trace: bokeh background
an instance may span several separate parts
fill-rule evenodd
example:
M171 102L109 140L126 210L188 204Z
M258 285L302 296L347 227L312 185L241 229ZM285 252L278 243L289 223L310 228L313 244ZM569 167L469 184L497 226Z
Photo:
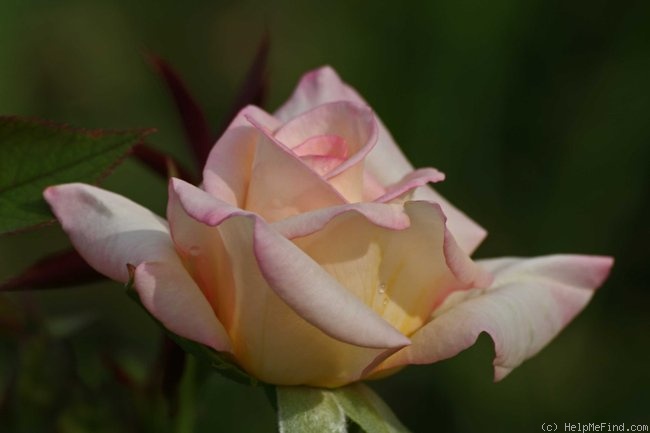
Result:
M329 63L368 100L416 166L434 166L445 172L448 180L438 189L491 232L475 257L529 256L560 252L606 254L616 256L614 272L586 310L551 345L499 383L492 383L492 344L487 336L456 358L433 365L411 368L373 385L413 432L508 432L541 431L541 422L650 423L650 278L648 258L650 237L650 1L477 0L409 2L334 1L330 2L252 1L2 0L0 16L0 113L42 117L82 127L124 128L157 127L149 142L190 165L180 123L164 86L143 59L143 53L154 52L167 59L184 78L216 128L222 122L266 29L271 36L269 110L286 99L302 72ZM153 367L161 342L161 333L116 283L106 282L72 289L0 295L0 432L103 432L168 431L164 410L150 402L151 392L129 388L127 381L144 381ZM241 386L214 374L206 376L198 388L196 432L275 432L275 416L261 389ZM18 272L42 255L68 245L65 238L56 226L0 239L0 280ZM103 185L163 213L165 202L165 182L132 161L125 162ZM27 331L11 328L14 323L29 323Z

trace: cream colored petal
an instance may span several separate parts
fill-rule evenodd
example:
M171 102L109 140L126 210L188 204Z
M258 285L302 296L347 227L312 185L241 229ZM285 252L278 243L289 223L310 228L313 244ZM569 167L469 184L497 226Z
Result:
M413 345L400 351L391 357L376 370L381 371L409 364L431 363L451 357L475 343L480 333L487 332L494 341L496 356L494 362L495 380L500 380L521 363L536 354L566 326L587 304L596 288L602 284L608 274L613 262L610 257L566 255L553 255L528 259L508 258L479 261L479 263L495 275L495 282L488 289L476 289L451 294L435 312L431 321L412 335Z
M253 118L260 125L273 130L280 126L280 122L256 106L248 106L241 110L215 145L211 151L203 171L203 188L215 197L237 207L243 207L247 197L256 145L260 138L261 132L250 123L249 118Z
M404 334L408 335L422 326L428 319L432 311L450 292L488 283L489 279L456 245L445 226L445 218L438 205L425 202L407 202L404 209L411 223L407 228L396 229L376 224L383 219L374 217L374 222L361 212L351 209L346 212L336 213L318 229L305 236L294 238L294 242L338 281ZM386 209L385 221L395 221L393 205L383 205ZM290 233L289 228L282 229Z
M337 386L358 379L365 367L387 348L396 349L408 344L408 340L345 290L290 242L254 215L219 202L198 189L174 179L170 193L175 203L169 210L172 234L184 257L191 256L193 250L197 257L214 257L213 239L218 237L227 255L227 266L193 263L209 272L218 272L216 284L218 294L211 298L233 342L233 352L243 368L262 380L279 384L307 384L317 386ZM218 304L225 305L229 303L231 299L229 317L224 317ZM197 229L182 219L188 216L195 225L202 225L204 230ZM198 277L199 284L210 284L208 278ZM223 291L227 293L225 302L220 298Z
M287 121L322 104L337 101L351 101L362 104L368 104L354 89L344 82L340 78L333 68L326 66L309 72L303 76L290 98L275 112L275 116L282 121ZM413 170L413 166L409 162L381 120L377 117L378 127L378 142L365 161L365 167L384 187L396 183ZM475 250L488 233L429 186L425 185L416 190L413 200L426 200L439 203L448 219L448 227L460 246L466 253L470 254Z

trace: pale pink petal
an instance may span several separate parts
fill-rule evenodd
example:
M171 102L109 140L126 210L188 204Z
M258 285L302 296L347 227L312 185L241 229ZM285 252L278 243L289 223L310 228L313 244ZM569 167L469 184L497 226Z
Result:
M293 153L300 157L301 160L322 177L327 179L331 173L347 159L348 155L348 146L344 138L337 135L318 135L308 139L303 143L292 149Z
M375 177L366 170L364 170L363 177L363 197L364 201L372 201L386 193L386 188L382 185L379 182Z
M290 241L275 231L257 215L233 207L210 196L200 189L177 179L172 179L172 188L182 206L189 216L209 226L220 226L220 233L233 262L235 278L241 278L241 283L252 290L262 290L260 284L267 285L304 319L332 337L349 343L366 347L399 347L409 343L406 338L377 316L367 307L341 286ZM226 220L232 220L227 228L222 227Z
M95 269L102 274L114 280L125 283L129 278L127 264L137 265L145 261L163 261L172 260L175 256L167 224L164 220L145 208L120 195L89 185L78 183L72 183L49 187L44 192L44 197L80 255Z
M348 101L337 101L318 106L289 121L277 130L274 135L278 141L282 142L287 147L291 149L299 149L306 141L318 136L337 136L342 138L347 145L347 153L357 158L349 164L352 165L364 158L374 145L376 140L376 121L372 110L365 104L359 104Z
M345 162L345 159L334 157L328 156L312 155L300 156L301 161L323 178L327 179L329 173L333 172L335 169ZM345 191L338 191L344 196L345 196Z
M431 321L412 336L413 345L398 352L381 365L376 372L408 364L426 364L449 358L474 344L480 333L487 332L494 341L496 356L494 363L496 380L502 379L513 369L538 352L568 324L587 304L596 288L600 286L606 278L613 263L611 257L570 255L553 255L529 259L507 258L480 261L481 266L494 273L496 281L487 289L476 289L451 294L435 312Z
M343 159L348 158L348 147L344 138L338 135L330 134L322 134L309 137L304 142L291 149L296 155L301 157L308 156L328 156Z
M263 216L267 221L274 221L311 210L344 204L345 200L331 185L309 167L273 136L270 130L257 123L255 119L250 118L260 135L255 148L252 166L252 171L245 203L241 207Z
M134 286L144 307L169 330L182 337L201 343L218 351L225 351L230 352L232 348L228 335L204 296L178 259L173 261L159 262L144 262L136 267L134 278Z
M319 105L336 101L350 101L367 105L366 101L353 89L341 80L337 73L328 65L305 74L287 102L276 111L275 116L282 121L287 121ZM378 138L377 143L366 159L365 164L366 170L385 187L396 183L413 170L413 167L404 155L381 120L377 117L378 129ZM447 201L429 186L422 186L415 191L414 200L426 200L439 203L448 219L447 225L461 247L469 254L473 252L486 236L486 231Z
M136 265L135 286L145 307L170 330L184 337L207 345L219 350L229 350L228 339L207 302L183 267L174 249L166 222L152 212L122 196L93 186L82 184L67 184L50 187L43 194L79 253L96 270L112 279L125 283L129 278L127 264Z
M286 122L320 105L331 102L340 101L351 101L364 102L357 92L341 81L337 73L329 65L306 73L301 79L298 85L291 96L274 114L277 119Z
M197 285L226 329L231 330L235 308L235 296L231 271L231 266L218 231L194 219L187 214L181 204L174 187L176 180L171 179L169 183L168 194L167 216L173 241L177 252L182 259Z
M313 136L333 136L342 138L346 148L346 152L349 156L345 161L337 165L324 176L349 202L358 202L363 200L364 182L364 160L377 141L377 123L371 109L364 104L359 104L347 101L339 101L321 105L293 119L284 125L275 133L275 137L289 148L296 149L296 153L301 154L300 150Z
M445 179L445 175L441 172L433 168L423 168L411 172L405 176L398 182L392 185L388 186L382 195L372 200L379 203L384 203L399 199L401 202L409 199L415 189L424 185L430 182L433 183L441 182Z
M412 200L426 200L440 204L444 212L448 219L448 229L452 232L458 243L466 253L471 255L481 243L487 235L487 231L466 216L464 213L454 206L432 188L427 185L415 189Z
M256 145L260 138L260 131L251 124L248 118L254 118L258 124L273 130L280 126L279 122L270 115L259 108L254 106L248 106L241 110L215 145L210 153L203 172L203 187L212 195L222 200L239 207L244 205L248 188Z

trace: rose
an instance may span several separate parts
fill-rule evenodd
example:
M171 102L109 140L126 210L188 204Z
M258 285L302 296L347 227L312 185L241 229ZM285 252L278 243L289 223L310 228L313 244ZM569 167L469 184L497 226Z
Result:
M166 221L122 196L84 184L68 184L48 188L43 194L76 248L94 269L122 283L128 280L127 264L135 265L134 284L144 306L172 332L231 355L240 366L255 377L272 384L335 387L361 379L383 375L407 364L429 363L450 357L473 344L480 332L488 332L496 344L495 375L499 379L542 348L587 304L595 288L605 280L613 261L609 257L558 255L527 259L507 258L474 262L468 257L486 235L484 231L425 184L442 180L444 176L434 169L413 170L387 131L360 96L327 67L306 74L289 100L272 116L253 106L243 109L215 145L205 167L200 188L171 178Z

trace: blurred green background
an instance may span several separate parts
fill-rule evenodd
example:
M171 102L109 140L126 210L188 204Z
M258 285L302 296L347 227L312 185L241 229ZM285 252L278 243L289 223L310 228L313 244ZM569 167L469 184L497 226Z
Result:
M648 258L650 238L650 1L473 0L387 3L365 1L343 2L242 1L2 0L0 16L0 113L43 117L77 126L110 128L157 127L149 142L190 165L180 125L167 91L142 58L150 50L169 60L186 80L215 127L222 122L266 28L271 36L269 111L286 99L302 72L329 63L368 100L416 166L436 166L448 175L439 190L491 232L475 257L529 256L560 252L607 254L617 257L613 273L586 310L551 345L499 383L492 383L492 345L488 337L456 358L433 365L410 368L373 385L413 432L541 432L541 422L650 423L650 278ZM136 382L144 380L160 348L160 332L116 284L108 282L49 292L2 295L0 303L0 432L106 432L165 431L165 412L142 391L134 391L118 381L107 365L117 364ZM196 432L274 432L274 414L261 389L243 387L211 374L199 388ZM0 238L0 280L17 272L42 255L68 245L58 227ZM103 184L163 214L166 199L165 182L128 160ZM28 333L15 331L14 324L29 322Z

